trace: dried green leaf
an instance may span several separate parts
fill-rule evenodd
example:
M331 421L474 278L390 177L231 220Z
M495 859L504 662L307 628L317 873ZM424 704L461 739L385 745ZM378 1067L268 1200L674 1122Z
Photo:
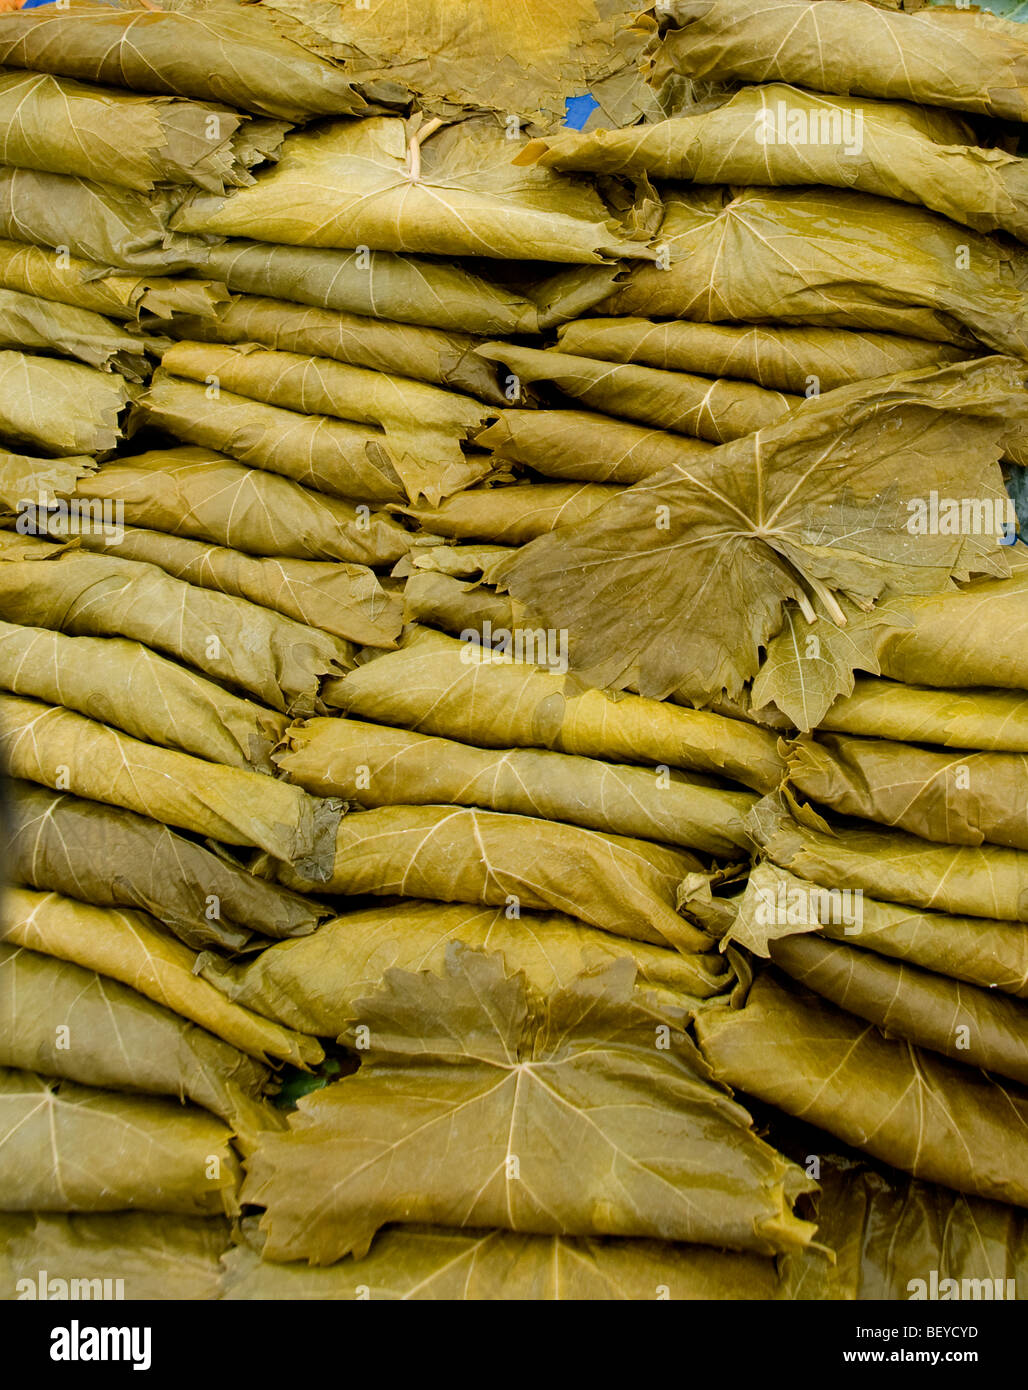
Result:
M432 534L457 539L481 539L503 546L519 546L537 537L586 519L620 492L617 487L600 484L544 483L470 489L447 498L437 506L409 506L396 509L403 515L413 518Z
M18 291L0 288L0 347L34 351L45 351L76 359L91 367L118 373L133 380L140 380L149 374L150 365L146 356L146 340L125 331L112 321L90 311L24 294Z
M94 472L98 465L94 458L84 455L61 458L43 458L8 453L0 449L0 507L14 511L27 503L52 502L58 497L66 497L74 493L77 481Z
M923 744L936 744L955 748L1028 753L1028 696L1020 691L983 688L940 690L859 676L850 695L837 699L820 721L821 729Z
M121 376L76 363L14 351L0 351L0 434L8 440L56 454L95 454L113 449L122 433L120 419L133 390Z

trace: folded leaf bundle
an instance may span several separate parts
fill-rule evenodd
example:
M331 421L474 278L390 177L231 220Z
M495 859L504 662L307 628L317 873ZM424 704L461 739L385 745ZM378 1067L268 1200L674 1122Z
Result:
M673 1048L660 1052L634 1034L630 968L579 981L536 1006L520 974L509 979L497 957L453 948L444 977L391 970L382 989L357 1003L354 1022L370 1032L371 1043L358 1074L303 1099L287 1134L263 1139L251 1161L243 1198L266 1206L267 1258L329 1264L347 1254L364 1255L378 1227L394 1221L520 1230L544 1234L648 1236L766 1253L806 1245L814 1229L793 1215L790 1205L810 1180L755 1135L746 1112L710 1083L694 1048L679 1035Z
M627 486L677 463L688 466L713 448L709 443L582 410L506 410L497 421L475 437L477 446L492 449L494 458L527 465L544 477Z
M14 351L0 351L0 436L56 455L93 454L113 449L122 433L120 419L133 391L123 378L111 372L101 372L82 364Z
M286 751L277 753L274 761L290 780L321 796L341 796L366 807L450 803L561 821L611 833L673 844L728 858L748 850L750 842L741 820L756 799L751 792L721 790L693 783L686 775L666 768L646 769L555 752L530 749L486 750L451 740L346 719L323 718L292 725L286 738Z
M293 1029L323 1037L342 1038L354 1016L356 1001L379 985L389 969L442 971L448 946L456 940L473 949L501 954L509 974L523 970L528 986L544 998L569 985L579 973L597 971L627 957L634 963L640 1005L648 997L679 1015L698 1000L717 995L728 979L726 959L715 952L690 955L603 934L559 913L527 913L512 919L506 910L403 900L394 905L362 908L333 919L303 941L277 943L252 959L233 963L214 953L206 953L196 962L204 977L231 1000Z
M557 330L560 351L615 362L634 363L664 370L702 373L721 378L743 378L773 390L808 395L892 373L958 362L969 358L966 350L943 343L883 333L784 324L772 326L675 321L659 322L633 318L585 318L568 324Z
M71 550L44 565L32 560L0 559L0 616L14 623L63 631L71 635L125 636L182 660L203 673L249 693L268 706L282 711L312 712L323 679L352 665L353 648L349 643L246 600L176 580L157 567L109 555Z
M692 952L708 950L711 938L679 915L676 908L680 886L688 874L702 871L703 865L688 851L530 817L449 806L395 805L344 815L335 838L335 861L329 877L319 884L296 865L275 866L280 880L293 889L351 895L367 893L560 912L617 935Z
M495 567L512 552L512 547L485 542L481 543L470 542L452 545L435 536L414 535L409 553L391 570L391 577L405 579L420 573L430 573L477 580L489 585Z
M302 860L315 879L324 868L325 847L340 813L330 803L318 802L300 789L260 774L206 762L189 755L144 743L66 709L0 693L0 748L8 774L140 813L167 824L230 844L260 847L283 860Z
M951 844L979 845L986 841L1028 851L1028 760L1024 754L963 751L939 752L888 740L854 738L843 735L826 734L793 742L787 756L788 777L793 788L840 813L896 826L928 840Z
M977 579L960 591L921 597L908 603L915 625L907 630L882 631L876 650L883 674L895 680L937 687L968 686L994 686L1023 690L1028 689L1028 649L1021 637L1028 629L1028 561L1022 560L1020 546L1012 548L1013 573L1006 579Z
M43 1298L62 1287L70 1296L95 1296L109 1284L133 1300L213 1300L222 1296L220 1256L230 1242L229 1222L212 1217L198 1218L152 1213L120 1212L107 1215L43 1213L0 1213L0 1298L7 1300L28 1296L25 1281ZM759 1291L759 1262L754 1261L754 1289ZM746 1277L741 1267L738 1276L740 1282Z
M1023 1214L1016 1208L905 1178L827 1155L822 1157L819 1179L820 1191L811 1201L818 1228L817 1243L800 1252L790 1252L781 1259L782 1286L778 1297L806 1300L858 1299L875 1301L944 1298L1024 1297L1028 1292L1025 1271L1028 1230ZM830 1260L823 1246L835 1255Z
M375 1238L367 1256L320 1267L299 1263L281 1264L261 1259L258 1250L248 1245L233 1247L225 1257L221 1297L227 1300L353 1300L366 1288L371 1299L484 1301L619 1300L652 1300L654 1288L666 1289L668 1299L773 1299L777 1286L774 1261L754 1255L638 1239L610 1240L517 1234L505 1230L475 1231L405 1226L390 1228Z
M479 340L469 333L398 322L326 308L317 308L264 297L237 295L214 316L177 321L176 335L199 342L232 344L255 343L291 353L324 358L431 383L475 396L503 405L507 399L497 385L495 370L473 352Z
M144 1210L192 1215L234 1215L238 1210L237 1191L242 1171L230 1145L231 1130L207 1112L162 1098L128 1096L49 1079L27 1072L2 1069L0 1073L0 1190L7 1210L45 1212ZM39 1154L50 1154L51 1162L40 1164Z
M866 609L881 596L938 591L974 570L1005 574L1008 566L994 534L918 535L912 544L906 499L923 493L926 468L949 495L1002 499L997 459L1010 416L1023 410L1022 368L1012 359L986 358L953 366L904 373L843 388L805 402L776 423L715 450L690 466L677 466L619 493L585 522L531 542L500 569L500 582L524 607L531 625L568 630L571 668L592 684L630 686L661 700L674 690L701 703L736 697L759 666L760 650L784 623L783 602L791 598L811 609L806 586L845 627L836 593ZM635 596L644 591L648 600L642 612Z
M668 268L636 267L600 308L601 313L648 318L682 318L707 322L735 320L877 330L968 347L980 342L997 351L1028 357L1028 301L1025 294L1025 251L960 226L931 211L853 191L812 189L740 190L714 188L668 193L660 236L669 256ZM846 254L840 263L840 237L845 238Z
M902 1038L969 1066L1028 1084L1028 1008L1018 1000L887 959L871 951L809 935L794 935L771 944L771 957L775 964L805 987L881 1029L889 1038Z
M368 108L341 69L288 38L261 10L243 12L228 5L196 11L119 12L84 0L72 0L62 11L15 15L0 41L0 63L136 90L224 102L255 114L303 121L313 116L356 114Z
M446 574L416 569L403 585L403 606L406 620L427 625L466 639L468 633L484 633L491 629L513 631L516 621L509 599L478 583L465 583Z
M179 234L169 230L168 221L182 194L163 187L150 195L70 176L0 166L0 236L46 248L66 247L73 256L110 268L169 275L203 266L211 238Z
M135 1092L186 1099L226 1121L246 1146L261 1128L282 1127L281 1114L260 1097L269 1082L268 1069L227 1042L118 981L49 955L0 942L0 979L4 985L0 1010L0 1066L10 1066L109 1090Z
M162 369L155 375L146 394L141 398L140 409L148 423L186 442L235 458L249 468L262 469L333 497L360 498L377 503L407 500L407 494L385 433L346 421L284 409L222 389L213 376L207 386L170 375Z
M1028 1205L1028 1092L1012 1081L998 1080L900 1039L894 1038L768 971L756 980L742 1009L710 1009L697 1016L694 1026L702 1050L717 1079L771 1104L908 1173L966 1192L1023 1207Z
M391 648L403 623L401 599L384 591L373 571L364 565L256 556L232 549L152 530L126 527L119 541L91 531L77 537L82 549L116 554L125 559L156 565L179 580L243 598L351 642Z
M157 921L143 912L96 907L58 894L13 887L6 892L3 941L93 970L106 978L118 980L262 1062L287 1061L301 1068L322 1061L324 1054L318 1042L225 999L223 995L193 973L196 954L167 933Z
M969 125L951 112L904 104L822 95L773 81L760 87L745 87L696 113L625 129L562 133L530 144L517 158L563 171L687 181L705 185L835 186L924 206L981 232L1004 231L1028 241L1028 162L1000 150L979 148Z
M57 257L50 249L0 238L0 285L7 289L106 315L119 320L137 321L146 313L160 320L172 320L178 315L205 318L229 298L224 287L208 280L147 275L137 276L111 273L102 265L70 255Z
M373 117L362 121L327 122L314 131L295 132L284 139L276 167L265 172L256 185L224 196L191 194L171 222L180 231L248 238L291 245L351 249L361 247L400 253L591 263L626 257L653 259L654 253L618 222L615 211L590 184L545 169L516 167L510 162L517 146L491 117L474 117L446 127L409 149L406 123L397 117Z
M745 435L777 420L803 399L772 392L748 382L712 380L708 377L600 361L549 350L541 350L505 344L487 344L478 349L480 355L507 365L521 382L550 382L565 394L607 414L718 443Z
M8 453L0 448L0 509L14 511L27 503L47 503L75 492L76 482L94 472L98 465L95 459L85 454L61 458L44 458Z
M821 0L773 0L755 13L746 0L675 0L663 7L678 27L667 32L655 50L652 81L660 83L673 71L714 80L736 78L755 83L782 80L820 91L887 97L990 114L1014 120L1028 120L1028 100L1023 73L1028 57L1028 40L1016 24L989 13L929 9L912 14L894 13L877 6Z
M228 692L137 642L117 637L71 637L44 628L19 626L0 621L0 689L65 706L151 743L188 752L216 763L271 772L270 750L284 734L289 719Z
M588 518L621 490L615 486L602 484L542 482L511 486L477 488L456 493L435 506L409 506L396 509L412 518L432 534L455 539L480 539L506 546L520 546L537 537Z
M0 288L0 347L51 352L75 359L91 367L115 372L139 381L150 372L145 350L145 340L122 329L115 323L91 311L25 294L18 291Z
M243 347L180 343L164 353L163 368L171 374L197 381L295 412L359 422L385 431L376 447L392 460L412 501L423 491L435 500L480 479L490 467L486 458L464 457L459 445L489 421L494 412L472 398L419 381L324 358L270 350L251 344Z
M584 756L704 771L730 777L761 792L779 785L784 767L774 735L754 725L701 710L687 709L629 694L615 699L601 691L577 688L556 672L539 670L530 660L544 655L533 632L531 649L522 641L523 661L501 651L489 651L422 628L406 633L397 652L376 657L324 688L324 701L353 715L489 748L541 747Z
M379 512L360 513L353 505L202 448L183 448L153 451L110 464L100 474L79 484L77 496L121 502L127 522L175 535L179 534L261 556L315 560L336 560L375 565L397 561L409 548L409 535L395 520Z
M233 291L389 321L485 335L538 331L538 312L531 300L455 265L364 248L356 252L278 245L240 239L212 247L206 264L210 273Z
M246 148L240 151L235 135L264 146L263 154L271 154L287 130L280 124L257 130L244 125L243 118L221 105L201 105L172 98L135 96L55 77L45 72L0 73L0 161L7 165L81 177L146 192L157 183L196 185L218 194L228 186L253 182L247 171Z
M955 748L988 750L996 752L1028 753L1028 696L1018 691L986 688L938 690L868 677L857 677L852 694L838 698L822 718L819 727L826 730L917 743L936 744Z
M945 977L1028 1001L1028 937L1020 923L948 915L906 907L843 888L823 888L799 878L767 861L753 867L727 938L766 958L782 941L810 931L830 940L847 942L891 960L909 964Z
M653 94L637 70L648 36L628 25L638 8L636 0L579 0L557 9L544 0L527 0L517 9L494 8L478 11L455 9L449 0L424 0L414 27L404 9L382 6L372 9L273 2L262 7L280 18L298 17L316 51L359 60L361 81L376 92L381 83L397 84L417 98L416 109L453 115L475 109L519 116L522 123L548 129L564 120L565 101L587 90L598 108L593 118L616 123L640 118L658 108Z
M1028 923L1028 853L986 843L980 847L940 845L906 833L853 825L833 831L813 828L789 816L774 798L767 797L749 814L748 829L770 859L801 877L828 888L859 889L877 898L947 913Z
M309 934L331 913L318 904L250 874L221 852L216 852L178 834L147 816L51 790L24 781L8 780L6 788L9 833L4 846L5 875L13 882L57 892L100 906L139 908L156 917L190 947L216 946L236 951L245 945L252 931L271 938Z

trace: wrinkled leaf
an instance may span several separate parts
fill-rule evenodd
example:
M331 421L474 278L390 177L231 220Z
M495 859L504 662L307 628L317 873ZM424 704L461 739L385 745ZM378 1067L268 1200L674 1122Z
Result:
M292 725L274 761L290 780L321 796L340 796L367 807L407 804L451 804L480 807L580 825L598 830L692 848L703 853L731 857L747 850L750 843L741 819L756 799L752 793L713 789L663 767L644 769L554 752L529 749L484 750L454 741L347 719L323 718Z
M467 640L469 634L480 634L490 628L511 630L517 625L509 599L480 584L464 583L443 573L416 571L405 582L403 588L403 605L406 620L437 628Z
M1019 692L985 688L941 690L858 676L851 695L837 699L819 723L823 729L917 743L929 743L957 748L1028 753L1028 695Z
M121 376L76 363L14 351L0 351L0 434L8 440L58 454L93 454L113 449L122 433L119 421L133 391Z
M728 776L761 792L779 785L783 770L774 735L754 725L701 710L688 709L631 695L614 698L598 690L582 689L555 672L544 671L499 651L490 652L423 629L406 633L397 652L376 657L324 689L326 702L352 715L486 747L541 747L584 756L697 770Z
M133 380L140 380L149 373L150 367L144 350L146 341L121 329L117 324L91 311L0 288L0 346L33 351L40 350L74 358L90 367L119 373Z
M231 1130L207 1112L156 1097L132 1097L47 1079L28 1072L1 1069L0 1074L0 1182L7 1210L45 1212L142 1210L194 1215L233 1215L238 1209L236 1193L241 1171L230 1145ZM51 1155L51 1163L39 1164L42 1151Z
M94 458L84 455L52 459L13 454L0 450L0 507L13 511L29 501L47 503L74 493L77 481L94 472L98 465Z
M364 1255L377 1228L394 1220L532 1231L544 1234L654 1236L769 1253L806 1243L813 1229L790 1213L792 1200L809 1185L803 1174L754 1135L747 1113L710 1085L692 1047L679 1034L674 1048L662 1052L632 1036L631 973L617 969L557 992L536 1015L522 976L507 978L498 959L455 948L447 960L446 977L391 971L382 990L358 1003L354 1022L370 1030L371 1044L359 1072L304 1099L287 1135L263 1141L250 1163L246 1197L266 1205L267 1256L328 1264L348 1253Z
M519 546L537 537L586 519L618 493L618 488L601 484L544 483L469 489L446 499L437 506L411 506L400 509L404 515L416 520L432 534L457 539L482 539L499 545Z
M190 947L221 946L231 950L243 948L251 932L277 938L310 933L331 913L317 904L250 874L221 852L216 853L145 816L43 788L24 781L8 780L5 787L9 837L4 846L5 873L12 881L65 894L100 906L141 908L159 919Z

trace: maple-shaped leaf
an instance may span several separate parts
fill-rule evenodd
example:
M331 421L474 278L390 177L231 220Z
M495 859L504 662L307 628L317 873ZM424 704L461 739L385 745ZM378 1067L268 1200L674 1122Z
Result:
M383 989L355 1006L354 1036L370 1042L357 1075L304 1098L288 1134L262 1142L251 1163L246 1197L267 1207L268 1256L324 1263L366 1251L377 1228L393 1221L430 1221L449 1226L491 1226L543 1234L648 1236L771 1253L807 1242L811 1228L791 1214L791 1200L810 1185L801 1172L755 1136L745 1111L710 1083L695 1049L682 1034L671 1034L667 1049L639 1037L631 994L635 968L627 961L551 994L545 1005L529 996L523 976L507 977L499 959L455 946L447 956L445 975L390 971Z
M525 608L533 625L568 630L571 668L596 685L632 686L645 695L664 698L674 690L703 702L738 694L759 666L759 652L782 627L782 605L791 598L813 614L811 595L819 597L837 624L846 625L838 594L866 609L878 598L943 591L975 569L1001 575L1009 571L996 535L912 535L910 506L925 497L928 478L942 496L1000 500L1003 482L996 462L1010 417L1023 409L1022 368L1013 360L988 358L940 369L915 371L847 387L805 402L777 423L719 448L691 466L675 465L621 493L586 521L530 543L500 570L501 582Z

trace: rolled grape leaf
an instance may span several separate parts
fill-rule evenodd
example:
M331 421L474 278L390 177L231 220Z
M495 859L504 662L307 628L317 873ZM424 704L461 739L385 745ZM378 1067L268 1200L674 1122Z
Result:
M193 1215L233 1215L238 1211L237 1190L242 1171L230 1145L231 1131L207 1112L160 1098L126 1096L41 1077L30 1072L0 1069L0 1183L7 1210L45 1212L143 1210ZM45 1150L53 1161L40 1165L37 1157Z
M620 491L617 487L599 484L544 483L478 488L457 493L435 506L409 506L398 510L417 521L432 534L457 539L480 539L504 546L519 546L531 540L588 518Z
M50 250L16 241L0 239L0 285L10 290L132 322L148 314L159 320L172 321L177 315L205 318L229 298L224 286L208 280L145 275L139 276L111 274L105 267L69 254L58 257Z
M184 441L233 457L250 468L260 468L333 497L363 498L376 503L406 501L408 494L383 432L342 420L284 409L222 389L213 375L208 386L174 377L162 370L155 375L146 394L140 399L140 410L148 423Z
M933 844L914 835L856 824L834 831L822 820L817 827L790 816L777 798L768 796L753 809L746 822L754 838L771 860L801 877L829 888L858 888L871 895L897 903L949 913L1017 922L1028 921L1028 853L989 844L976 847Z
M1005 579L977 579L959 592L922 597L908 603L915 622L910 630L883 632L876 650L883 674L895 680L939 687L966 686L994 686L1028 690L1028 648L1022 638L1028 627L1028 559L1022 558L1021 546L1011 547L1012 575Z
M729 858L749 849L751 843L741 820L756 799L752 793L714 789L691 782L686 775L663 766L650 770L554 752L528 749L484 750L451 740L344 719L323 718L292 725L275 762L290 780L321 796L340 796L366 807L452 803L570 823L622 835L655 840Z
M922 495L927 468L947 494L988 499L1002 496L997 458L1010 415L1024 410L1021 370L1012 359L989 358L934 370L911 372L839 389L805 402L776 423L722 447L690 466L677 466L620 493L586 521L530 543L501 570L500 583L526 608L528 623L570 631L570 667L593 685L631 686L658 699L676 691L701 703L737 695L759 667L760 650L783 626L785 600L809 603L806 586L826 605L839 627L846 623L835 593L867 609L877 597L939 591L975 570L1005 575L1008 567L995 535L911 535L908 499Z
M93 454L112 450L122 434L120 419L133 391L121 375L98 371L81 364L15 351L0 351L0 435L9 440L55 454Z
M1018 25L989 13L926 9L913 14L893 13L878 6L819 0L773 0L755 13L746 0L674 0L661 8L679 26L666 32L653 57L653 81L662 82L670 72L685 72L695 79L793 82L820 91L898 98L922 104L982 112L1016 120L1028 120L1028 99L1023 74L1028 58L1028 38Z
M492 418L493 412L474 399L418 381L323 358L266 350L253 344L242 347L181 343L164 352L163 368L170 373L199 382L216 383L218 388L295 412L359 422L378 427L385 435L364 445L369 453L377 448L399 473L411 501L423 493L434 501L479 479L491 468L485 456L466 457L459 446Z
M365 1295L373 1300L452 1301L650 1300L656 1296L671 1299L773 1299L777 1287L774 1261L754 1255L636 1239L598 1239L524 1235L502 1230L476 1231L405 1226L389 1228L375 1238L367 1255L320 1268L302 1263L279 1264L260 1259L260 1245L248 1242L231 1250L224 1258L224 1300L349 1300Z
M250 874L228 857L181 836L147 816L49 790L25 781L7 780L6 795L9 834L4 847L5 873L11 881L58 892L99 906L139 908L156 917L190 947L218 946L235 951L245 946L252 931L271 938L309 934L331 913L317 904Z
M950 844L979 845L986 841L1028 851L1028 762L1023 754L929 750L894 741L825 734L793 742L787 754L788 780L795 789L838 812L902 828L925 839Z
M269 752L284 734L289 719L231 694L137 642L115 637L71 637L49 630L0 622L0 689L64 706L144 740L230 766L273 772Z
M528 986L546 998L585 971L594 972L628 956L636 968L637 997L641 1008L649 998L670 1017L682 1018L684 1012L723 990L730 977L725 958L714 952L690 955L607 935L559 913L525 913L513 919L506 910L403 900L395 905L361 908L328 922L303 942L281 942L250 960L233 963L214 953L204 953L196 964L202 975L233 1001L299 1031L325 1037L342 1038L352 1018L357 999L380 985L388 969L441 971L449 945L456 940L471 948L501 954L509 972L524 971Z
M516 627L516 620L509 599L482 585L462 582L445 574L416 570L404 583L403 592L404 613L407 621L421 623L467 639L470 633L482 634L493 629L511 631Z
M75 256L111 269L169 275L203 266L211 238L179 234L169 230L169 220L183 193L164 188L148 195L76 177L0 166L0 236L42 247L63 248Z
M427 535L412 536L411 550L391 571L392 578L406 578L425 572L478 580L488 584L494 567L511 553L511 547L488 543L471 543L451 545L441 538Z
M795 935L770 945L773 963L804 986L853 1014L877 1025L889 1038L901 1038L949 1057L955 1061L1028 1084L1028 1048L1026 1044L1026 1006L1017 1000L966 984L838 942L829 942L812 935Z
M772 326L692 322L658 322L629 318L586 318L567 324L557 331L560 351L615 362L634 363L664 370L705 373L711 376L746 379L773 390L809 395L892 373L958 362L968 358L968 351L942 343L890 334L783 324ZM522 421L520 416L512 420L512 429Z
M77 481L94 472L98 465L94 458L84 455L61 458L42 458L9 453L0 449L0 507L6 510L15 511L29 503L48 503L59 497L65 497L74 492Z
M368 107L341 69L288 38L261 10L219 5L196 11L118 11L83 0L70 0L66 8L13 15L0 40L0 63L146 92L158 92L228 104L262 115L300 121L319 115L359 114Z
M449 806L395 805L346 815L338 826L333 872L321 884L306 875L301 865L276 865L280 880L293 889L330 893L391 895L561 912L614 934L690 952L707 950L711 939L676 912L680 888L687 875L704 870L702 863L687 851L530 817Z
M214 316L178 321L175 326L176 335L199 342L232 344L253 343L296 354L333 359L347 364L428 382L503 405L507 400L497 383L495 370L473 352L479 340L469 333L426 327L323 308L293 304L283 300L240 294Z
M109 555L70 550L45 564L0 555L0 615L12 623L60 630L70 635L125 636L182 660L199 671L246 691L268 706L285 711L312 712L324 676L338 674L353 663L351 644L243 599L205 589L175 579L157 567Z
M269 244L241 239L212 247L206 264L210 273L234 291L385 320L484 335L535 332L539 329L537 308L531 300L455 265L398 255L365 247L355 252Z
M353 715L485 747L541 747L584 756L696 770L728 776L761 792L779 786L784 768L773 733L744 721L631 695L614 698L601 691L579 688L555 672L539 670L530 659L515 660L509 651L490 651L418 627L406 633L397 652L376 657L325 688L324 701ZM534 635L531 652L525 643L520 654L540 659Z
M155 820L230 844L260 847L283 860L303 860L315 880L325 869L325 856L340 812L335 804L314 799L300 789L261 774L205 762L189 755L144 743L66 709L0 693L0 748L8 774L150 816Z
M222 1297L220 1256L230 1243L230 1224L218 1218L192 1218L164 1214L123 1212L108 1215L5 1213L0 1216L0 1299L66 1297L74 1299L123 1296L135 1300L211 1300ZM754 1260L754 1297L760 1297L759 1266ZM748 1271L741 1266L737 1277L741 1287Z
M282 1113L260 1097L270 1080L267 1069L235 1047L120 982L51 956L0 942L0 979L3 983L0 1037L0 1066L11 1066L110 1090L183 1098L221 1118L234 1129L242 1147L250 1147L260 1128L283 1128Z
M174 99L129 95L36 72L0 73L0 159L7 165L77 176L147 192L157 183L196 185L218 194L228 186L253 182L233 138L238 130L246 139L256 135L268 155L281 142L287 127L281 124L259 133L241 128L245 120L223 106L201 105ZM68 130L74 130L74 140L67 140Z
M802 400L739 381L719 381L680 372L666 373L651 368L597 361L584 357L505 344L487 344L478 349L481 355L509 366L519 381L547 381L591 408L634 421L718 443L745 435L782 417Z
M462 114L469 109L488 110L548 129L564 121L566 100L588 91L596 108L589 119L604 123L628 123L659 109L653 93L638 74L638 65L649 34L637 32L628 22L638 8L634 0L575 0L557 10L544 0L528 0L515 11L498 7L476 13L457 11L445 0L429 0L420 9L416 26L404 6L382 5L366 11L352 7L311 5L303 0L273 0L261 9L302 22L305 42L318 51L343 59L359 59L362 83L397 83L417 97L417 107L435 114Z
M855 944L864 950L990 991L999 990L1020 999L1028 999L1028 940L1021 924L923 911L868 897L861 890L817 887L766 861L752 869L727 938L766 958L779 943L810 931L830 940Z
M489 117L471 118L433 133L427 125L409 148L405 121L391 117L375 117L360 121L325 123L317 131L293 133L283 141L279 162L251 189L239 190L224 198L206 194L191 195L171 220L178 231L248 238L300 246L352 249L362 246L390 252L592 263L627 257L653 260L654 252L619 224L614 208L590 185L544 169L515 167L511 162L519 143Z
M6 891L4 924L0 936L5 942L92 970L107 978L117 980L260 1061L287 1061L302 1068L322 1061L325 1053L316 1039L284 1027L231 1001L193 973L196 954L164 931L156 920L141 912L101 908L56 894L12 887Z
M652 177L708 185L833 186L896 199L931 209L981 232L1004 231L1028 241L1028 162L996 149L979 149L969 125L951 113L902 104L818 94L775 82L714 98L700 112L627 129L561 133L530 144L517 159L569 172Z
M91 311L0 288L0 347L51 352L75 359L91 367L114 372L134 380L140 380L150 372L150 366L145 353L146 341L121 329L117 324Z
M545 477L574 481L630 485L676 463L687 466L708 453L713 446L702 440L674 435L663 430L649 429L608 416L584 411L556 410L510 410L475 438L478 446L491 449L497 459L525 464Z
M157 531L127 527L119 541L90 531L78 537L80 547L158 566L174 577L196 585L250 600L298 621L353 642L381 647L392 647L402 628L402 600L384 590L372 570L363 565L258 556Z
M257 555L312 560L337 560L374 565L397 561L409 549L409 535L395 520L379 512L360 513L354 506L266 472L246 466L206 449L185 447L145 453L107 465L101 474L80 483L77 496L121 502L126 522L205 541Z
M981 342L997 351L1028 357L1028 302L1025 295L1025 251L960 226L934 212L852 191L811 189L699 189L668 194L661 234L668 268L636 267L600 308L601 313L649 318L682 318L708 322L735 320L878 330L970 348ZM840 236L845 239L846 255L839 263Z
M782 1283L778 1297L807 1300L899 1300L935 1298L1023 1298L1028 1291L1024 1266L1028 1235L1024 1218L1016 1208L875 1170L848 1160L825 1154L820 1165L819 1193L810 1199L818 1226L816 1242L802 1252L790 1252L780 1259Z
M350 1253L364 1255L378 1227L395 1220L524 1230L542 1234L648 1236L768 1253L808 1243L812 1228L791 1214L792 1200L809 1185L801 1172L755 1136L746 1112L710 1084L694 1050L680 1033L666 1052L633 1038L632 974L628 962L551 995L544 1006L530 998L522 975L509 978L497 958L453 947L443 977L391 970L382 989L357 1003L354 1021L372 1040L358 1074L303 1099L287 1135L262 1141L250 1164L245 1197L266 1206L267 1257L325 1264Z
M936 744L955 748L1028 753L1028 696L1018 691L982 688L941 690L866 677L857 677L852 694L838 698L819 722L822 729L916 743Z
M872 1026L769 971L757 978L742 1009L709 1009L698 1015L693 1025L703 1053L719 1080L771 1104L910 1174L965 1192L1027 1207L1028 1093L1016 1083L998 1080L900 1039L889 1038Z

